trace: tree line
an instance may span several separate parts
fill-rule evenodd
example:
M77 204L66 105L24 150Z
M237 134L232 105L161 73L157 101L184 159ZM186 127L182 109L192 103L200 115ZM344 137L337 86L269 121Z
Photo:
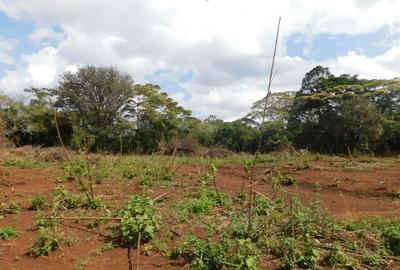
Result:
M128 153L151 153L157 151L169 142L185 142L180 144L189 153L195 150L196 146L220 146L235 152L255 152L259 137L263 137L262 150L266 152L289 146L317 152L334 154L358 151L379 154L400 154L400 80L366 80L347 74L334 76L327 67L317 66L305 74L299 91L273 93L268 101L265 122L261 123L265 98L255 102L246 116L231 122L224 121L212 115L206 119L202 120L193 117L191 111L182 107L157 85L151 84L135 84L131 75L119 71L113 67L102 67L88 66L80 68L77 72L66 72L61 75L58 85L52 89L40 88L29 88L24 91L31 94L30 102L25 104L5 96L0 96L0 117L9 140L18 146L29 145L52 146L57 145L58 141L53 112L57 110L57 121L65 144L74 149Z

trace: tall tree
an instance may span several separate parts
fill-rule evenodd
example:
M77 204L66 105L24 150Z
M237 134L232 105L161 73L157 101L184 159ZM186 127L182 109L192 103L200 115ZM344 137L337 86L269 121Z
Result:
M128 106L128 100L134 96L134 82L131 76L126 73L122 73L113 67L102 67L88 66L79 69L76 73L66 72L62 75L59 84L53 93L58 97L56 105L66 111L76 114L76 122L82 129L98 138L118 135L122 131L121 127L125 121L124 114Z

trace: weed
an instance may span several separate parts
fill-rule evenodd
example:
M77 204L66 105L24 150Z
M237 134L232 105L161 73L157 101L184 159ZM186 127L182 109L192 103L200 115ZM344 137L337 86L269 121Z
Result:
M398 223L384 229L382 235L384 242L385 246L394 254L396 255L400 255L400 223Z
M393 191L393 196L399 199L400 199L400 190L397 190Z
M47 255L58 248L62 240L62 236L59 236L52 234L47 230L43 228L39 228L39 235L32 246L29 251L29 256L36 257Z
M230 266L234 266L236 269L253 270L257 270L259 265L259 262L260 252L257 246L249 239L239 239L241 240L237 240L237 251L236 253L230 261L234 264ZM226 265L229 266L229 262L225 262Z
M83 206L89 209L96 209L100 208L103 204L103 200L102 199L97 197L98 198L91 199L87 199L83 202Z
M344 252L340 246L335 246L330 252L326 258L325 259L326 262L328 266L334 267L341 266L347 266L351 265L350 261L350 257Z
M282 181L281 184L287 186L297 186L297 181L294 177L290 175L286 175Z
M58 220L54 219L39 219L37 222L37 227L39 230L43 230L47 228L55 228L58 224Z
M104 243L102 249L103 252L112 250L114 247L112 242L106 242L108 243Z
M18 237L19 235L19 233L17 229L13 227L3 227L5 228L0 228L0 239L3 240L8 240L12 238Z
M221 241L226 239L221 239L215 243L209 236L206 240L201 240L192 234L189 239L189 244L191 248L188 252L188 257L191 263L192 269L200 270L217 269L221 269L227 256L228 247L229 245L227 241Z
M232 202L229 196L224 194L218 193L216 191L205 188L201 188L199 193L200 193L198 198L192 199L178 203L174 204L174 208L179 211L179 216L184 219L186 219L188 213L195 214L209 213L213 207L217 206L221 206L226 209L230 209Z
M40 195L35 195L29 199L30 203L29 210L37 210L41 209L45 206L46 202L46 198L44 196Z
M141 242L144 243L152 239L155 235L155 232L159 229L158 218L159 218L154 209L154 201L149 198L144 197L140 195L134 195L121 211L120 214L121 218L121 224L119 228L120 236L129 246L135 246L137 242L140 232Z

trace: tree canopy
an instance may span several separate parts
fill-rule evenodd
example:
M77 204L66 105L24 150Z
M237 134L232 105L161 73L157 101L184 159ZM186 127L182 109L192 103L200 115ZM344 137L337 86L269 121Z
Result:
M343 74L336 77L327 67L317 66L305 74L300 89L296 92L292 91L272 93L266 107L266 119L261 127L261 122L265 104L265 98L256 101L245 116L234 121L225 121L213 115L202 121L192 116L191 111L182 107L156 84L135 84L131 75L119 71L113 67L102 67L88 66L79 69L76 73L66 72L61 75L58 85L51 89L35 88L26 89L33 96L28 105L0 95L0 116L7 131L7 137L17 145L32 144L46 146L57 145L57 139L53 116L49 100L55 101L60 129L65 143L75 149L84 148L94 151L134 152L145 153L158 151L165 142L183 140L186 148L192 148L186 144L209 146L217 145L233 151L244 152L254 152L260 136L262 136L262 151L272 151L289 144L295 147L326 153L345 153L356 151L380 154L400 153L400 79L374 80L359 79L357 75Z

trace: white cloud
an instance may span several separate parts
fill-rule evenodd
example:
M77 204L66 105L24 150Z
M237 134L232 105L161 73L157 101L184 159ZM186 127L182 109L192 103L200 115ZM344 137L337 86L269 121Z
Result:
M399 68L400 52L400 47L394 47L382 55L374 58L370 58L364 55L357 53L353 51L349 52L346 56L340 57L325 64L330 67L334 73L341 74L345 73L354 74L358 74L362 78L370 79L377 78L389 79L400 76Z
M34 30L34 31L29 37L32 42L39 44L48 45L52 42L59 42L64 39L64 35L61 33L55 31L50 27L40 27Z
M52 47L45 47L36 53L28 55L23 55L22 58L26 65L19 66L14 70L8 70L4 76L0 79L0 89L8 95L15 97L21 97L25 88L30 87L50 87L54 85L57 77L57 73L60 72L60 64L62 65L57 58L57 50Z
M15 39L11 39L0 36L0 62L7 64L13 64L14 60L9 54L9 50L10 51L17 47L18 42L19 41Z
M75 1L31 0L0 0L0 10L17 19L32 22L37 29L30 35L31 41L47 46L29 55L22 56L23 64L12 70L8 70L0 81L0 88L14 95L27 86L53 86L61 72L85 65L112 65L131 74L137 82L144 82L146 77L164 68L173 71L157 78L162 82L182 86L186 91L172 93L174 97L202 117L212 114L228 119L244 115L253 102L264 95L273 49L273 43L278 16L283 16L277 61L278 72L273 83L273 90L295 90L299 88L303 74L317 64L329 65L334 72L359 74L367 78L399 76L400 50L395 44L380 56L370 58L362 54L362 49L337 58L322 62L307 61L299 57L286 56L285 40L293 33L300 32L310 35L324 33L354 35L373 32L388 24L395 33L400 25L400 1L384 0L379 1L341 0L331 2L312 0L284 0L272 3L260 0L168 0L123 0L117 1L97 0ZM193 81L181 83L178 78L189 70L193 72ZM58 25L64 33L55 32L52 27ZM2 49L0 45L0 62Z

